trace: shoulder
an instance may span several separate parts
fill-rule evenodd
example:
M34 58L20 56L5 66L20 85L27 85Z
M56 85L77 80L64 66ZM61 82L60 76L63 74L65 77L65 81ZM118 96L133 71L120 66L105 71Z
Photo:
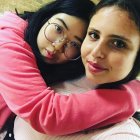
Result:
M24 32L27 26L27 22L22 19L15 14L10 12L6 12L1 18L0 16L0 46L1 46L0 48L8 47L9 45L10 49L19 48L23 48L30 49L30 47L24 40Z
M10 12L6 12L3 14L4 15L0 17L0 39L3 40L12 38L12 39L16 38L15 39L19 38L22 39L24 38L24 32L27 26L27 22L25 21L15 14Z

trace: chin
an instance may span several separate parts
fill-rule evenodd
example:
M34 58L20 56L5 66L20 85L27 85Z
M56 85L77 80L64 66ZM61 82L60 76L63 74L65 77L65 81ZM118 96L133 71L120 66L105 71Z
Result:
M95 77L97 78L89 76L86 75L87 79L90 80L95 87L99 86L100 85L108 83L107 82L99 80L99 78Z

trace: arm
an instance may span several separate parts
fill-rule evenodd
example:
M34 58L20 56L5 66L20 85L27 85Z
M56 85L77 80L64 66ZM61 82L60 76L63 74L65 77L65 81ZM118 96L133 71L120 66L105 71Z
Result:
M1 95L0 96L0 131L1 129L9 117L11 117L12 112L8 107L4 100L3 99Z
M50 87L47 87L41 76L36 64L35 59L29 47L25 45L21 47L21 45L17 44L9 43L7 44L1 44L0 53L0 92L9 107L13 112L21 117L27 121L37 130L41 132L56 135L62 135L71 133L79 131L90 127L98 124L103 121L107 120L110 118L114 117L114 121L118 122L119 121L129 117L139 108L138 102L140 101L140 97L137 95L140 88L136 87L135 91L125 87L119 90L97 90L89 91L83 94L71 94L67 96L55 93ZM139 86L139 81L135 83ZM120 114L120 117L117 116Z

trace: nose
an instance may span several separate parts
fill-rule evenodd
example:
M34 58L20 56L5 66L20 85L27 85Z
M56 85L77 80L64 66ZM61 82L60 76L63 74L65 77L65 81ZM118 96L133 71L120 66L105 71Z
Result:
M98 58L103 59L105 56L105 44L101 42L99 42L96 44L97 45L92 48L92 52L91 53L94 58Z
M62 52L64 51L64 44L65 46L68 42L68 39L64 38L66 39L62 39L64 40L56 43L55 42L51 44L54 46L55 50L55 51Z
M49 46L48 48L47 46L47 50L50 54L54 54L55 52L55 50L53 46Z

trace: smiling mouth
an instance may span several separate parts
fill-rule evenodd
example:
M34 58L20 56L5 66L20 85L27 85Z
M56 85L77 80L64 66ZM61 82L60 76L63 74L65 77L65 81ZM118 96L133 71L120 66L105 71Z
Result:
M107 70L107 69L98 64L91 61L87 61L89 71L93 73L99 73Z

